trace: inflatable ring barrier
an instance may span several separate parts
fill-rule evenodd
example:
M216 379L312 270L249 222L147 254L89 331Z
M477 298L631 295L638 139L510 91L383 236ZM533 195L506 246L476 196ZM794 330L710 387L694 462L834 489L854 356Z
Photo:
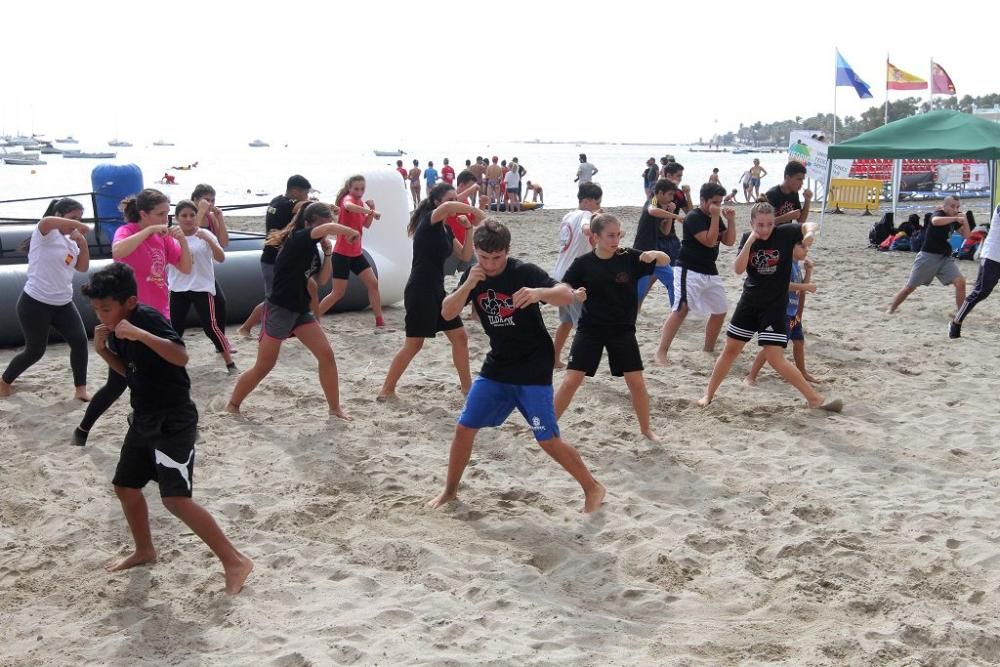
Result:
M380 293L384 306L401 301L404 287L410 271L413 245L405 232L409 217L407 193L398 188L398 172L385 170L365 174L367 185L366 198L374 199L383 217L364 232L364 253L379 279ZM263 243L263 235L231 231L225 262L215 264L216 278L227 299L227 317L229 325L242 323L257 304L263 300L263 282L261 277L259 257ZM23 344L23 337L16 314L16 305L27 279L27 258L17 247L32 234L33 224L0 225L0 347L15 347ZM333 307L333 312L360 310L368 307L367 291L359 279L351 274L346 295ZM74 299L89 335L97 322L89 302L80 292L80 288L88 279L87 274L77 273L74 277ZM106 240L98 245L92 230L87 236L93 253L88 274L96 271L110 263L110 248ZM188 327L198 328L197 318L192 311L187 322ZM330 283L320 288L320 299L330 292ZM52 340L59 340L53 329Z

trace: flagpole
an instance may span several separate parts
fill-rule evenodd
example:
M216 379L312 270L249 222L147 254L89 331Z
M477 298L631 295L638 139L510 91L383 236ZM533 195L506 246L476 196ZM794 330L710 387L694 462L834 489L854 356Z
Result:
M931 56L929 64L930 70L929 68L928 87L929 94L928 103L928 111L933 110L933 96L934 92L933 83L933 56Z
M835 47L835 79L834 92L833 115L833 127L831 145L836 143L837 120L837 89L836 68L837 62L836 57L839 53Z
M889 92L888 67L889 69L889 53L887 52L886 62L885 81L886 88L885 101L884 121L884 125L888 123L888 114Z

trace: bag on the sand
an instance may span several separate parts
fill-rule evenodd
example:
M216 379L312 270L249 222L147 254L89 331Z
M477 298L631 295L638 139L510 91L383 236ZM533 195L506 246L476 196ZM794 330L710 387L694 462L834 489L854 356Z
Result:
M890 235L884 239L877 247L879 251L888 251L892 249L892 245L896 240L895 235Z
M877 222L872 224L869 233L869 247L880 247L887 237L891 237L894 232L893 219L893 215L891 211L885 213L881 219Z
M890 245L890 250L897 251L911 251L911 245L910 240L906 235L902 235L895 238Z

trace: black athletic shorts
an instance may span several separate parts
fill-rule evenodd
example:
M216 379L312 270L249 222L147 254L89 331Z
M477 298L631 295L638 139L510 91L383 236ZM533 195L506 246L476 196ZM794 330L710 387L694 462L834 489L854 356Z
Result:
M625 373L644 370L639 348L634 331L610 334L606 334L578 328L572 344L568 360L568 370L584 371L587 376L593 377L599 367L604 349L607 349L610 370L613 376L620 377Z
M457 317L446 321L441 314L441 308L444 297L444 293L435 294L422 291L417 288L406 288L404 292L404 301L405 313L404 324L406 337L427 338L434 338L438 332L456 329L463 326L461 318Z
M783 300L768 308L762 308L747 304L742 298L736 308L727 329L727 336L748 343L756 333L759 346L771 345L787 347L788 338L787 334L788 318L786 313L787 303Z
M114 486L140 489L153 479L159 483L161 497L192 497L194 457L194 447L197 433L198 413L193 402L186 405L152 413L136 413L126 434L113 480Z
M371 267L364 254L353 257L347 256L334 252L332 259L332 279L347 280L352 271L355 275L359 275L365 270Z

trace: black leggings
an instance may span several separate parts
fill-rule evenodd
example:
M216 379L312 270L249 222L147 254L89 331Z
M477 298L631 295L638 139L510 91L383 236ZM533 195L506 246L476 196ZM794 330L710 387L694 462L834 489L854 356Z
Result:
M86 385L88 360L88 350L87 337L81 317L73 302L60 306L54 306L40 302L22 291L16 306L16 311L25 341L25 349L12 359L2 377L6 383L11 384L27 369L42 358L46 350L50 325L61 335L70 347L70 361L73 375L74 385L78 387Z
M984 259L979 269L975 286L973 290L967 297L957 313L955 321L961 324L967 315L971 312L975 305L987 298L1000 280L1000 263L989 259Z
M171 291L170 296L170 318L172 327L179 335L183 336L185 324L190 307L194 307L204 332L214 344L217 352L230 351L230 346L224 332L225 313L219 314L217 309L218 303L209 292L197 292L193 291L177 292Z
M94 394L86 409L85 414L79 426L81 430L89 432L98 419L124 392L127 387L126 378L109 367L106 384Z

